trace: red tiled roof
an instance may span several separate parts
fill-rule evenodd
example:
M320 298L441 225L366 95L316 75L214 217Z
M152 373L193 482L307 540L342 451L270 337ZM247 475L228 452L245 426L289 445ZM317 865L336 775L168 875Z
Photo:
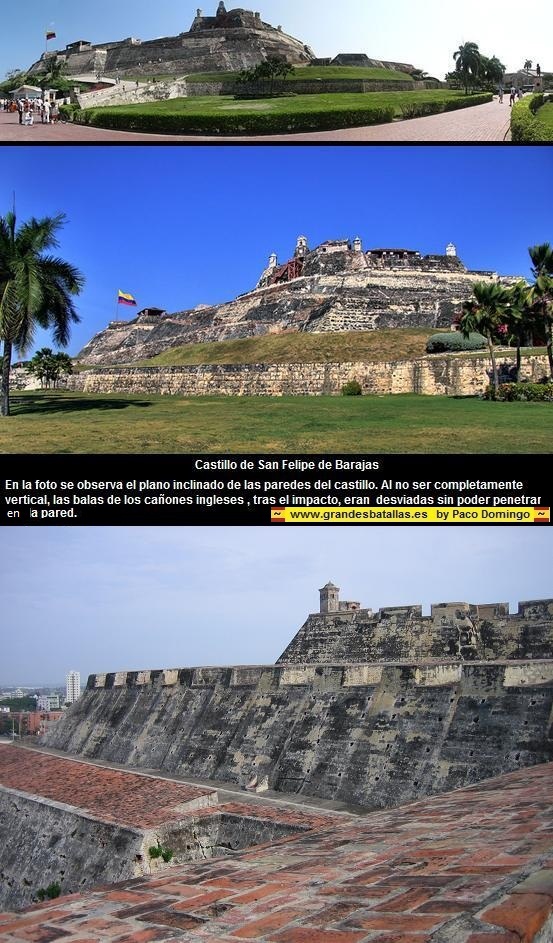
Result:
M191 786L163 779L116 770L24 749L5 747L0 750L0 785L76 807L105 821L142 828L147 828L181 818L187 807L192 810L203 797L216 796L213 790Z

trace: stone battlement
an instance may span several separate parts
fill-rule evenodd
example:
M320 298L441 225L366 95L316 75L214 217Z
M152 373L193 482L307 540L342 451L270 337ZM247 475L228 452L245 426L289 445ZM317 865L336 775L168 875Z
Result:
M385 671L400 666L392 663L370 664L322 664L286 666L254 666L162 669L91 674L88 678L86 690L153 687L160 688L210 688L221 686L227 688L262 688L266 690L298 685L314 686L320 689L334 689L379 684ZM502 673L498 677L503 687L522 685L539 686L553 683L553 659L541 659L530 662L473 662L469 665L457 662L436 660L432 663L402 662L401 667L404 677L413 679L418 686L459 683L469 669L491 665Z
M384 608L375 613L356 604L341 604L339 597L339 588L330 583L321 589L321 611L310 615L303 626L279 659L279 663L329 663L357 661L363 663L438 659L451 656L462 661L484 661L553 658L553 598L519 602L517 613L510 615L508 603L502 602L477 605L465 602L446 602L432 605L430 616L423 616L421 605Z

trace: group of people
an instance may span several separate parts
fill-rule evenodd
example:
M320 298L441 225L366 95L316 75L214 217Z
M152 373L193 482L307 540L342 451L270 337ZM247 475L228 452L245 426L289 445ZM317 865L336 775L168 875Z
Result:
M523 93L522 89L512 86L510 92L510 107L512 107L518 100L522 99L524 93ZM499 86L499 102L503 104L504 96L504 90L503 86Z
M59 108L56 102L51 102L47 99L21 99L17 100L16 104L20 125L33 125L36 120L43 124L56 123L59 119Z

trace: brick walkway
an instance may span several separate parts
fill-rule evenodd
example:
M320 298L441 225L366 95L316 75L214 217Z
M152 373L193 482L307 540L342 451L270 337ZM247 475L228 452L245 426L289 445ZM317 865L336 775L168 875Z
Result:
M19 126L18 116L0 112L0 141L16 143L53 142L63 143L86 142L94 143L113 142L177 142L202 143L216 141L226 143L242 143L246 142L269 143L277 141L294 143L311 142L410 142L414 141L441 142L501 142L508 139L510 122L510 109L507 101L501 105L495 98L492 103L439 115L376 126L324 132L253 137L237 137L173 136L111 131L67 124L47 125L36 124L32 127Z
M343 818L336 824L221 859L168 868L160 877L134 879L84 894L63 897L17 914L0 915L0 943L102 943L155 943L166 940L219 943L258 940L270 943L525 943L550 941L553 929L553 763L495 778L479 785L389 811L370 814L361 819Z

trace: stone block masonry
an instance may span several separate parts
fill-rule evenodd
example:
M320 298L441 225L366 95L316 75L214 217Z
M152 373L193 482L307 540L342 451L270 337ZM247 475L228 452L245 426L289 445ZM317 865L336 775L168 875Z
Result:
M205 861L173 868L153 878L146 877L60 899L22 913L0 915L0 943L45 943L67 939L68 943L156 943L170 939L190 943L237 943L243 939L270 943L550 943L553 930L553 763L490 780L480 785L393 810L319 826L312 831L264 847L241 852L222 861Z
M46 737L46 745L71 754L138 768L158 769L186 778L245 786L254 777L267 778L270 790L335 801L369 809L396 806L426 795L474 783L494 775L552 759L553 659L461 662L455 657L424 662L414 661L363 665L307 663L249 668L180 669L173 671L151 670L148 683L137 683L137 672L90 676L85 693Z
M488 358L484 355L467 357L429 357L420 360L378 363L358 362L342 363L228 364L175 367L116 367L94 368L72 375L67 382L67 389L89 393L142 393L190 396L288 396L339 395L344 385L352 380L359 381L365 395L381 395L414 393L426 395L470 396L482 394L490 383L490 367ZM544 355L524 358L522 377L537 383L547 372L547 359ZM512 376L513 359L499 359L504 380Z
M340 610L311 614L279 659L279 663L290 664L352 662L368 663L378 661L418 660L452 658L461 660L550 659L553 655L553 600L537 600L520 603L516 614L510 615L508 603L477 605L462 602L433 605L430 616L422 616L422 606L390 607L374 612L368 609ZM539 670L530 663L508 673L511 680L524 678L538 680Z

